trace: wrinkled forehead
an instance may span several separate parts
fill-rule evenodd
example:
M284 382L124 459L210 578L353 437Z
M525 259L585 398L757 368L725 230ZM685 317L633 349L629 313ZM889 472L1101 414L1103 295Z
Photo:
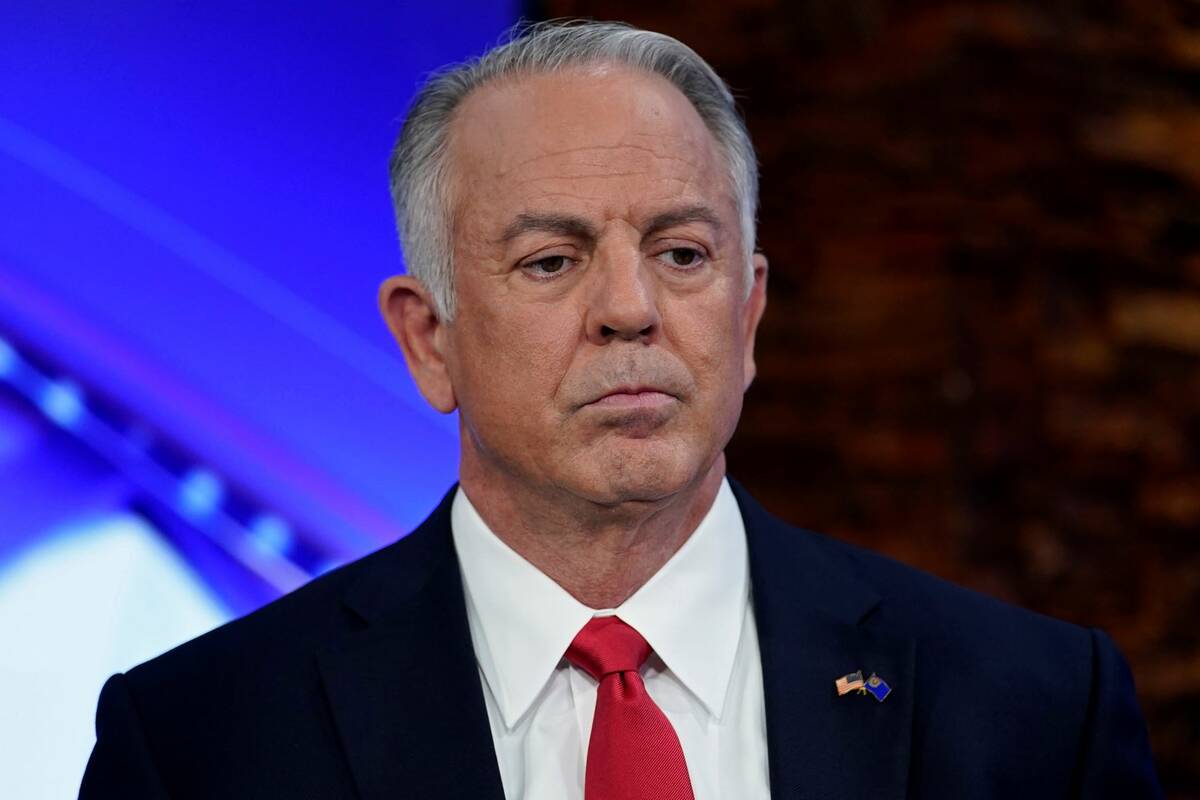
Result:
M568 68L557 72L509 77L477 89L463 101L451 126L449 146L455 207L458 212L478 198L519 202L531 196L553 195L567 184L584 192L617 190L620 179L650 178L665 195L689 186L692 193L731 194L725 161L713 136L688 99L665 78L628 67L597 65Z

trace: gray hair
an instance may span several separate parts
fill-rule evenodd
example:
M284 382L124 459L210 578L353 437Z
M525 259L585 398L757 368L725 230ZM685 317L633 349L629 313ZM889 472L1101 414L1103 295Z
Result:
M449 129L456 110L472 91L490 82L513 75L545 73L572 66L602 63L625 65L664 77L684 94L713 135L726 160L730 182L738 205L747 274L751 276L758 194L758 168L753 146L730 89L708 64L688 46L665 34L638 29L622 23L579 21L556 21L515 28L511 39L480 57L436 71L417 93L404 122L389 162L390 183L398 230L409 273L423 283L432 295L439 317L453 319L452 210L448 193L450 170L448 149Z

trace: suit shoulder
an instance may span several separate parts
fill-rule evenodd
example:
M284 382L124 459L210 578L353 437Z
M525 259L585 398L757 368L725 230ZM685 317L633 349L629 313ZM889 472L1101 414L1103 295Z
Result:
M961 661L974 668L994 665L1044 674L1048 680L1061 680L1063 667L1077 673L1091 669L1093 641L1088 628L1029 610L939 577L870 550L817 533L804 531L831 558L845 563L860 581L873 589L881 598L872 624L915 637L921 647L950 662Z
M874 590L881 600L863 623L875 630L907 637L915 643L917 692L922 699L922 715L938 712L948 719L957 719L949 709L969 709L973 719L988 719L988 728L1017 739L1035 730L1053 730L1066 741L1076 742L1086 724L1093 682L1097 642L1092 630L1044 615L958 585L882 555L816 534L820 547L849 565L859 580ZM960 731L975 723L964 718L950 727Z
M334 633L353 628L356 619L340 600L350 588L386 561L404 558L407 539L400 540L315 578L302 586L245 615L225 623L129 670L128 675L133 686L140 691L158 685L175 685L191 676L209 679L236 671L244 675L255 672L259 667L273 669L284 663L294 663L296 653L310 653Z

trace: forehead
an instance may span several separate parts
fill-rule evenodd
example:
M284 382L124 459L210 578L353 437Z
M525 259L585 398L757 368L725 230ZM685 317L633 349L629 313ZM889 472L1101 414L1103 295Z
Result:
M452 124L450 142L458 217L469 207L474 217L484 205L491 214L527 210L531 207L553 208L564 202L604 207L610 213L684 199L720 204L715 194L732 201L724 164L713 136L686 97L663 77L625 67L603 65L570 68L558 72L511 77L480 88L465 99Z

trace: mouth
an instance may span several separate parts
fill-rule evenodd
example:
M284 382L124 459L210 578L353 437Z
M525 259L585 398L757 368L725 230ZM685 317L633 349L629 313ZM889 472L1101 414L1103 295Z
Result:
M655 387L647 386L622 386L614 389L587 404L588 406L605 409L624 410L657 409L675 402L677 398L673 395Z

